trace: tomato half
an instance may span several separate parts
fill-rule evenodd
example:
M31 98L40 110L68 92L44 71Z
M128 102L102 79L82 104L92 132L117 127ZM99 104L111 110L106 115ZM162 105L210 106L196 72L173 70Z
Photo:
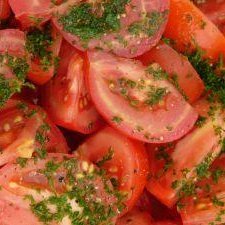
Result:
M93 104L90 98L89 92L86 88L85 80L84 75L84 61L82 56L78 54L75 48L64 42L61 49L60 54L61 61L59 66L57 75L49 82L45 88L43 98L43 103L45 108L49 114L56 124L69 129L77 131L83 133L90 133L96 130L101 124L100 117Z
M8 162L13 160L18 157L30 158L35 151L39 155L44 156L46 150L54 152L68 152L68 147L64 138L61 133L56 126L52 123L48 117L45 117L45 113L40 109L35 106L29 105L25 103L18 101L10 100L5 107L0 110L1 113L0 118L0 148L2 149L2 153L0 157L0 166Z
M169 19L166 30L164 34L167 38L171 38L175 43L176 48L180 51L186 51L195 50L200 47L204 52L206 57L216 62L221 54L225 55L225 37L218 29L190 0L170 0L170 10Z
M201 176L198 168L207 160L208 166L212 163L221 151L221 136L217 134L216 127L224 126L223 117L219 111L214 118L205 118L204 123L203 122L190 133L175 144L174 150L170 144L168 147L158 146L149 149L150 161L152 176L147 185L147 189L163 203L169 207L173 206L179 198L179 196L190 194L185 192L185 188L190 182L196 183ZM209 105L207 104L202 100L198 104L197 108L198 112L204 112L207 114ZM222 132L222 138L224 135Z
M180 93L166 79L155 77L154 72L150 72L138 61L121 58L110 54L98 51L88 53L88 82L91 95L94 103L99 112L111 125L125 134L131 137L145 142L158 143L168 142L179 138L186 134L193 126L197 118L197 114L191 106L185 101Z
M10 12L10 7L8 1L9 0L1 0L0 3L0 20L2 20L6 19L10 16L11 10Z
M148 52L138 58L143 64L147 66L153 63L157 63L168 73L175 85L184 96L188 98L186 99L191 103L195 102L202 95L204 90L204 86L203 82L193 67L190 63L187 58L177 52L172 48L168 45L164 43L161 43L155 47Z
M150 215L147 211L142 211L137 208L134 208L124 216L117 221L116 225L148 225L152 225L152 219Z
M118 1L112 0L108 2L103 0L101 3L94 3L90 1L86 1L79 3L68 4L68 7L60 7L55 13L54 23L66 40L80 50L100 48L104 49L106 51L111 51L120 56L131 58L142 54L150 49L159 41L165 28L168 16L169 2L168 0L152 0L150 3L146 0L131 0L133 1L122 0Z
M83 144L78 147L78 153L80 157L86 158L95 163L101 167L106 170L109 177L116 181L119 190L124 192L128 195L125 203L128 210L132 208L142 193L146 183L148 172L148 161L145 148L143 144L129 139L116 131L112 128L106 127L86 140ZM109 160L103 160L107 158Z
M29 53L30 51L31 57L31 65L30 70L28 74L28 79L29 79L36 84L41 85L45 84L48 81L52 78L56 70L57 62L56 64L57 58L59 53L62 40L62 36L58 33L54 27L50 25L46 27L43 31L35 29L37 30L32 31L27 34L27 41L26 41L28 48Z
M32 214L36 216L39 220L38 224L42 224L47 221L51 224L72 224L72 221L81 221L85 224L90 224L89 220L94 220L96 224L102 225L111 223L114 224L117 217L117 213L112 213L112 210L116 210L116 198L112 188L109 185L110 183L97 173L97 169L89 162L71 157L71 155L59 154L49 154L46 159L38 160L34 161L32 158L24 163L26 164L14 163L9 164L0 169L0 173L2 190L0 190L0 201L6 201L17 207L19 211L28 210ZM1 192L5 190L16 196L14 199L12 195L8 196L2 196ZM4 215L0 214L0 223L2 224L5 220ZM17 196L24 198L21 205L21 199L18 200ZM10 220L11 224L15 220L11 217ZM16 213L14 216L21 215ZM78 213L79 217L74 216ZM21 224L16 222L14 225Z

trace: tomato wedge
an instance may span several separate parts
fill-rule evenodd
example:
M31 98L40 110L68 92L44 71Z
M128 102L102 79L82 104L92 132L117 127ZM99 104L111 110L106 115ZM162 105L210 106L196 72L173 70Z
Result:
M10 16L11 10L10 12L10 7L8 1L9 0L1 0L0 5L0 20L2 20L6 19Z
M215 112L215 118L205 117L208 112L209 106L203 99L195 107L198 111L204 117L200 117L201 119L198 126L190 133L178 142L173 149L173 145L169 145L168 147L162 146L150 146L149 156L151 168L150 169L152 177L147 185L147 189L163 203L169 207L172 207L180 197L191 194L190 192L189 185L193 186L203 175L200 170L204 166L209 167L221 151L222 144L221 141L221 137L224 137L224 133L218 134L217 129L224 126L223 117L220 112Z
M0 110L1 113L0 118L0 148L2 149L2 153L0 157L0 164L1 166L10 161L14 160L18 157L30 158L35 151L41 158L45 156L45 151L60 152L68 153L68 147L63 136L56 126L52 123L48 117L44 118L45 113L42 110L35 106L29 105L23 102L12 100L10 100L4 108Z
M56 68L55 69L57 58L59 53L62 40L62 36L58 33L54 27L54 26L49 25L44 28L44 30L36 29L32 31L28 32L26 39L26 43L28 51L31 55L31 65L30 70L28 74L28 79L29 79L36 84L41 85L45 84L48 81L52 78L55 72Z
M43 24L51 18L52 11L54 7L53 1L49 0L32 0L28 1L18 0L9 0L9 3L15 15L16 19L18 19L24 28L26 28L34 26L39 26Z
M167 72L174 83L182 94L187 98L188 102L192 103L199 99L199 97L203 94L204 86L203 82L187 58L177 52L172 48L168 45L164 43L161 43L155 47L148 52L138 58L143 64L147 66L153 63L157 63Z
M116 225L148 225L152 225L152 219L149 213L145 211L142 211L137 208L134 208L124 216L117 221Z
M80 50L100 48L104 49L106 51L111 51L120 56L131 58L142 54L152 48L160 39L165 28L168 16L169 2L168 0L152 0L149 4L149 0L133 0L129 1L125 0L113 0L94 3L91 1L81 1L80 3L68 4L68 7L59 7L53 20L55 25L62 34L66 40Z
M36 162L32 159L25 162L25 164L11 163L0 169L1 184L3 191L7 191L16 196L23 197L23 201L16 201L12 197L2 196L0 191L0 202L5 200L23 211L24 207L29 212L39 219L40 225L47 221L50 224L72 224L72 221L80 221L84 224L89 224L93 220L97 224L101 225L110 223L113 225L117 217L117 213L113 213L117 206L117 201L116 196L110 184L98 171L93 165L87 161L82 160L63 154L49 154L46 159L38 160ZM2 224L5 220L4 215L0 214L0 223ZM14 218L10 218L10 222L12 222ZM21 224L16 222L14 225ZM79 217L74 216L78 214Z
M100 114L114 127L132 138L146 142L157 143L162 143L171 141L179 138L186 134L193 126L197 118L197 114L191 106L184 100L182 96L167 80L162 77L156 77L154 71L150 71L138 61L121 58L110 54L99 51L88 52L88 84L93 101Z
M116 131L112 128L106 127L86 140L83 144L78 147L78 153L80 157L85 158L96 164L107 171L108 176L113 180L116 181L116 185L120 191L124 191L127 196L126 203L127 210L131 209L139 198L142 193L145 186L147 180L148 170L148 161L146 151L144 146L142 143L131 140Z
M59 66L57 75L49 82L45 88L43 98L43 103L45 108L49 114L56 124L69 129L77 131L83 133L91 133L98 129L101 124L100 117L93 104L90 98L89 92L86 88L85 80L84 75L84 61L82 56L78 54L77 50L68 43L64 42L61 49L60 54L61 61Z
M196 48L200 48L204 51L205 55L204 56L216 62L221 54L225 55L225 37L218 29L190 0L171 0L169 19L166 30L164 34L167 38L171 38L175 43L176 48L180 51L184 52L185 51L196 50Z
M225 221L225 217L224 213L225 207L224 197L225 191L224 193L225 183L224 174L225 168L225 160L224 155L214 162L212 166L208 172L210 177L198 183L198 188L199 190L194 197L191 197L183 199L182 202L184 206L180 211L182 219L184 225L192 225L223 224Z

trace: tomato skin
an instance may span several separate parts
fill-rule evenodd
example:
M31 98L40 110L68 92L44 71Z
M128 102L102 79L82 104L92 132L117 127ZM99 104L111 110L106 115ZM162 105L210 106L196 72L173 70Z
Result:
M59 66L57 75L44 87L43 102L44 107L56 124L68 129L80 132L86 134L91 133L97 130L101 125L101 119L92 102L90 98L90 95L86 87L84 75L84 60L82 55L80 55L78 51L69 44L64 41L60 53L60 58L62 58Z
M88 70L87 77L89 89L94 103L97 109L104 119L105 118L109 124L128 136L134 139L140 140L144 142L157 143L163 143L175 140L186 134L193 126L197 118L197 114L193 108L186 102L178 91L166 80L155 80L151 74L147 74L146 69L138 60L133 60L117 57L111 54L98 51L88 52ZM154 107L150 107L146 101L148 97L148 82L155 87L163 87L167 89L169 93L165 99L162 99L162 108L156 104L156 110ZM126 79L138 84L136 88L125 87L127 92L128 98L121 93L120 80L122 79ZM133 107L129 99L137 100L139 105ZM143 81L145 85L143 89L139 89L138 82ZM179 116L179 123L174 122L176 121ZM169 125L173 129L167 129Z
M195 181L197 183L198 177L195 171L196 166L203 162L208 155L212 153L212 161L215 159L221 150L221 144L219 135L216 134L215 129L216 126L224 126L223 116L217 114L215 120L210 118L200 127L197 127L190 133L176 143L174 149L169 149L167 153L172 163L166 171L160 175L162 171L163 166L161 166L162 160L157 161L157 153L159 155L158 146L149 146L150 170L152 173L152 177L147 185L147 189L157 198L164 204L171 208L175 204L178 199L178 194L181 187L173 187L173 182L180 181L185 178L187 180L196 178ZM202 100L196 103L196 108L200 115L205 116L205 112L207 114L209 106L206 101ZM190 171L185 175L181 172L186 170Z
M169 75L172 78L176 76L179 87L187 98L188 102L192 103L199 99L202 94L204 90L204 84L203 82L195 70L189 62L187 58L177 52L172 48L168 45L164 43L160 43L155 47L148 52L138 58L143 64L147 66L153 63L158 63ZM191 84L191 89L190 87Z
M128 198L125 203L127 207L127 210L130 210L135 204L139 198L143 191L146 183L149 169L149 164L145 148L143 144L139 142L131 140L116 131L112 128L106 127L86 140L83 144L78 147L78 153L81 158L86 158L92 162L96 163L103 159L104 155L105 157L111 148L113 152L113 158L102 165L102 168L106 170L109 177L118 179L119 187L118 185L119 190L128 193Z
M42 85L48 82L53 76L55 72L55 68L56 70L54 63L55 58L58 56L60 49L62 41L62 36L58 33L57 32L53 25L52 26L52 32L53 43L50 48L49 51L51 51L53 56L52 55L53 58L50 66L45 71L41 66L41 64L39 60L37 58L35 61L35 59L31 61L31 66L30 71L29 71L27 76L29 80L30 80L34 83L40 85Z
M152 219L150 215L147 211L142 211L137 208L135 208L133 209L121 218L119 218L116 224L117 225L152 225Z
M197 47L201 48L204 52L204 56L212 60L213 61L217 61L220 55L221 54L225 55L225 37L211 21L189 0L171 0L170 9L169 20L166 29L165 34L164 32L165 37L170 38L175 41L175 46L179 51L183 52L192 50L196 50Z
M2 20L7 19L10 15L11 14L10 7L8 1L9 0L0 0L0 20Z

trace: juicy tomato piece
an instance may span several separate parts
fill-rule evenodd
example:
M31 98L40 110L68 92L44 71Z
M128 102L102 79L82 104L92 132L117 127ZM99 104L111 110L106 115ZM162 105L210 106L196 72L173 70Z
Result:
M54 27L55 26L47 26L45 30L44 31L38 30L31 31L31 32L27 34L27 42L28 50L31 54L31 65L30 70L28 74L28 79L29 79L36 84L41 85L45 84L48 81L52 78L55 72L55 62L57 59L59 53L62 40L62 36L58 33Z
M69 43L64 42L60 52L60 63L57 75L50 81L44 89L43 102L45 108L49 114L56 124L69 129L77 131L83 133L89 133L93 132L98 129L101 123L100 117L93 104L90 98L89 92L86 88L85 80L84 75L84 60L73 47L68 44Z
M207 0L200 3L196 3L196 4L205 15L216 25L220 28L224 25L225 25L225 1L223 0Z
M197 114L191 106L184 100L182 96L174 86L165 79L157 78L150 72L138 61L117 57L113 55L99 51L88 52L88 84L93 101L100 114L114 127L132 138L146 142L157 143L169 142L179 138L186 134L193 126L197 118Z
M49 154L47 158L45 159L35 161L31 159L25 162L25 164L11 163L0 169L1 185L2 189L0 192L0 202L6 200L20 209L20 208L29 210L29 212L37 217L42 224L47 221L51 224L72 224L72 221L77 222L78 218L73 216L71 220L71 215L79 214L79 222L83 221L83 224L89 224L91 220L96 221L96 224L102 225L111 223L113 225L117 217L116 211L112 215L112 211L117 210L117 200L109 181L99 174L93 164L86 161L75 158L70 155L60 154ZM17 202L11 197L1 196L1 191L7 191L16 196L23 197L22 206L21 201ZM0 223L2 224L4 220L4 215L0 214ZM60 216L60 221L57 220L56 214ZM23 198L29 194L30 198ZM38 209L43 209L41 214ZM30 203L28 208L26 203ZM108 184L107 189L104 187ZM52 182L48 182L50 178ZM47 210L49 206L51 210Z
M190 193L185 189L190 182L195 183L201 178L200 170L201 166L207 164L209 167L221 151L222 144L220 135L224 136L223 131L219 136L216 127L224 126L223 117L220 112L216 112L215 118L205 117L209 111L208 112L209 106L203 99L197 103L196 108L197 110L202 116L198 122L198 126L190 133L174 145L169 144L168 146L150 146L149 152L151 177L147 185L147 189L163 203L169 207L171 207L175 204L179 197Z
M161 43L143 55L138 58L143 64L147 66L153 63L158 63L168 74L174 83L179 89L179 90L187 99L191 103L195 102L203 94L204 88L204 84L203 82L187 58L177 52L172 48L168 45L164 43Z
M51 18L52 11L54 7L53 1L49 0L32 0L28 1L18 0L9 0L9 3L15 15L16 19L18 19L23 27L26 28L36 26L40 26Z
M145 186L147 180L148 170L148 161L146 151L144 146L142 143L131 140L116 131L113 128L107 127L95 134L78 147L78 153L80 157L89 159L92 162L96 164L106 170L109 177L114 180L119 190L124 192L128 195L125 203L128 210L132 208L142 193Z
M68 147L63 136L56 126L52 123L48 117L45 117L45 113L40 109L35 106L28 105L19 101L9 100L6 106L0 110L1 114L0 119L0 148L2 149L2 153L0 157L0 164L1 166L8 162L13 160L18 157L30 158L34 152L42 157L45 155L45 151L60 152L68 153Z
M121 218L119 218L116 224L117 225L148 225L153 225L151 215L146 211L142 211L137 208L134 208L134 209L126 214L126 215Z
M152 223L152 225L181 225L181 223L173 221L159 221Z
M9 0L1 0L0 3L0 20L2 20L6 19L10 16L11 10L10 12L10 7L8 1Z
M94 3L91 1L85 1L80 3L68 4L68 7L60 7L56 12L53 21L66 40L77 48L82 51L89 49L101 48L107 51L111 51L120 56L131 58L142 54L152 48L160 40L168 18L169 0L152 0L150 4L148 0L130 0L132 1L122 0L118 1L112 0L110 1L104 1L100 3Z
M25 44L25 33L17 29L3 29L5 30L0 30L0 54L4 54L8 53L8 54L19 57L24 57L26 53Z
M222 157L220 157L214 162L209 171L209 177L201 181L197 184L199 190L195 197L191 197L183 199L181 203L185 206L180 210L180 212L182 219L184 225L197 225L218 224L222 224L225 222L225 218L224 214L225 206L224 198L225 182L224 172L225 170L225 159L223 154Z
M186 51L195 50L200 47L204 52L206 57L213 60L213 61L217 61L220 55L221 54L225 55L225 37L218 29L190 0L171 0L170 9L169 20L164 34L167 38L171 38L175 42L175 46L178 50L183 52Z

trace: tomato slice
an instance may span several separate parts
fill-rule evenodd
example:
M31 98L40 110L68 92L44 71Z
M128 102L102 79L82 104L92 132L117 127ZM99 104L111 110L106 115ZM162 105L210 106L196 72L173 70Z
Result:
M124 216L117 221L116 225L148 225L152 225L152 219L149 213L145 211L142 211L137 208L134 208Z
M192 103L199 99L199 97L203 94L204 86L203 82L195 70L186 57L178 53L172 48L168 45L164 43L161 43L155 47L148 52L138 58L143 64L147 66L153 63L157 63L168 73L170 77L174 82L174 84L178 87L180 92L187 98L188 102Z
M52 78L55 72L55 66L57 58L59 53L62 40L62 36L58 33L54 27L55 26L48 26L42 31L37 29L28 33L27 36L27 43L29 53L30 51L31 57L31 65L30 70L28 74L28 79L29 79L36 84L41 85L45 84L48 81Z
M224 209L224 195L225 181L224 176L225 166L225 159L223 155L217 159L213 164L209 171L209 177L198 183L198 188L199 190L194 197L192 196L188 198L183 199L182 202L184 206L180 211L182 219L184 225L188 224L189 225L194 225L199 224L203 225L210 224L222 224L225 222Z
M60 57L61 59L57 75L48 83L44 90L43 103L47 111L56 124L69 129L77 131L83 133L89 133L93 132L98 129L101 124L100 117L94 106L92 102L88 91L86 87L84 76L84 60L73 47L68 44L69 43L64 42L62 48L60 52Z
M52 123L48 117L43 118L45 114L40 108L39 110L36 106L28 105L25 103L18 101L10 100L4 108L0 110L1 114L0 119L0 148L2 149L2 153L0 157L0 164L1 166L10 161L14 160L18 157L30 158L34 152L35 152L43 158L46 150L54 152L68 152L68 147L64 138L56 126Z
M9 0L2 0L0 3L0 20L2 20L7 19L10 15L11 14L10 7L8 1Z
M190 194L187 189L188 185L196 183L201 178L202 174L200 174L199 169L203 165L210 165L220 153L222 144L221 141L221 136L217 133L216 129L221 126L224 127L223 117L220 112L216 112L215 119L210 117L208 119L204 116L204 124L203 121L190 133L178 142L173 149L173 145L169 145L168 147L162 146L150 146L149 154L152 176L147 185L147 189L163 203L169 207L172 207L180 197ZM200 114L206 116L203 112L207 114L209 106L203 99L197 104L196 108ZM222 138L224 135L222 132Z
M201 48L204 52L206 57L213 60L213 61L217 61L220 55L221 54L225 55L225 37L211 21L189 0L171 0L169 19L164 35L168 38L174 40L176 48L180 51L184 52L185 51L196 50L196 48Z
M179 138L186 134L193 126L197 118L197 114L191 106L185 101L180 93L165 79L155 77L154 73L150 72L138 61L120 58L110 54L98 51L88 53L88 59L89 63L88 72L88 82L91 95L96 107L101 115L114 127L130 137L146 142L159 143L168 142Z
M26 55L25 42L25 33L17 29L3 29L5 30L0 30L0 53L3 54L7 53L11 55L19 57L23 57Z
M36 26L40 26L51 18L51 14L54 7L53 1L49 0L33 0L29 1L17 0L9 0L9 3L15 15L16 19L18 19L24 28L26 28Z
M137 142L129 139L116 131L112 128L106 127L86 140L83 144L78 147L78 153L82 158L86 158L100 166L107 171L107 173L112 179L117 181L116 183L119 190L124 192L128 195L125 203L128 210L132 208L142 193L146 183L148 171L148 161L145 149L142 143Z
M148 0L130 0L132 1L122 0L118 1L112 0L108 2L104 1L95 3L91 1L85 1L80 3L68 4L68 7L61 7L56 11L56 15L53 21L66 40L80 50L100 48L104 49L106 51L111 51L120 56L131 58L142 54L152 48L160 39L165 28L168 16L169 2L168 0L152 0L150 4Z
M24 208L28 210L38 218L41 224L47 221L51 224L72 224L72 221L85 223L89 224L89 220L93 220L97 224L114 224L118 214L115 212L117 205L116 197L110 184L101 174L98 174L97 168L87 161L82 160L63 154L49 154L47 158L45 159L35 161L31 159L24 163L26 164L18 164L12 163L7 165L0 170L1 184L3 191L5 190L16 196L23 197L22 205L20 200L16 202L12 197L2 196L0 190L0 202L5 200L23 211ZM0 223L5 220L4 215L0 214ZM70 215L75 215L78 213L79 217L73 217ZM60 215L60 220L54 215ZM31 198L24 198L25 196L29 196ZM28 208L26 203L30 203ZM14 218L11 218L11 223ZM39 210L41 210L41 215Z
M220 28L225 24L225 1L223 0L208 0L200 3L196 3L196 4L205 15L216 25Z

